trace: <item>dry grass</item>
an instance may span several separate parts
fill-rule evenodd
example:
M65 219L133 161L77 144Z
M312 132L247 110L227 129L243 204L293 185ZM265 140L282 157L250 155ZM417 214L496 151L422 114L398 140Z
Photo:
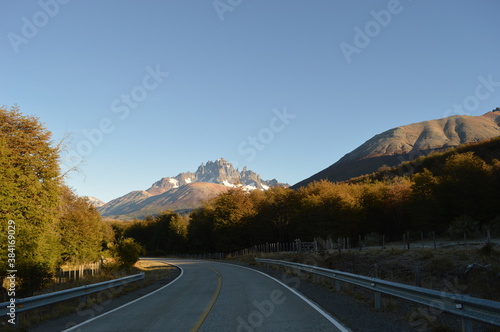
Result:
M393 249L382 250L378 249L372 250L353 250L320 255L288 254L284 253L278 254L271 253L259 255L264 258L284 260L323 267L397 282L414 285L417 266L420 270L420 278L422 287L453 293L469 294L470 296L494 300L500 299L500 246L496 245L482 246L463 248L431 249L424 249L416 248L411 250ZM254 256L247 256L243 258L243 262L253 262ZM473 263L473 267L468 269Z
M431 249L413 248L409 250L399 249L345 250L340 255L337 251L330 253L318 255L282 254L266 254L261 256L265 258L296 262L378 278L406 284L415 285L417 267L420 271L420 282L422 287L455 294L466 294L474 297L500 301L500 245L481 245L462 247L451 247L444 249ZM435 317L417 307L409 315L408 321L412 324L424 323L431 331L450 331L446 327L450 319L441 315ZM342 283L342 292L351 296L358 301L373 305L373 294L368 291ZM396 298L382 296L382 303L383 310L401 315L399 311L404 305ZM323 281L323 285L332 290L332 283ZM245 261L249 261L254 257L245 257Z

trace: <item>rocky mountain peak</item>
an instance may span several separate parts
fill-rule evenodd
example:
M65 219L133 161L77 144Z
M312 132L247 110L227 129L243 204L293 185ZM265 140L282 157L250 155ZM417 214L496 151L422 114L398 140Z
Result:
M240 186L244 189L248 190L261 189L265 190L272 186L289 186L286 184L279 183L276 179L268 180L262 180L260 176L246 167L240 172L234 168L232 164L223 158L220 158L215 161L208 161L200 165L194 173L190 172L183 172L174 177L165 177L154 183L146 192L152 195L158 195L163 193L172 189L178 188L191 183L202 182L219 184L230 187Z
M118 218L130 218L141 217L167 209L179 210L197 208L202 200L226 191L233 187L238 187L248 191L259 189L266 190L272 186L288 186L288 184L283 184L274 179L266 181L261 179L260 175L244 167L242 172L235 170L232 164L223 158L219 158L215 161L209 161L200 165L196 172L183 172L174 177L164 177L152 184L150 188L145 191L135 191L110 201L99 208L100 213L104 216L112 216Z
M92 196L84 196L84 198L96 208L98 208L104 205L106 203L97 198Z

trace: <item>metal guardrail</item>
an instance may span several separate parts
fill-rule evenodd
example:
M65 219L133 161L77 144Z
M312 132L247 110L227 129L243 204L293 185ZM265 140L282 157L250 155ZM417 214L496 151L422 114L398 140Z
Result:
M500 302L471 297L466 295L449 293L408 285L353 274L309 265L284 261L254 258L257 262L265 264L271 264L283 266L330 278L335 280L335 289L340 292L341 282L346 282L375 292L375 308L381 308L381 293L428 306L446 312L462 317L463 321L462 328L463 331L472 331L472 320L481 322L495 326L500 326Z
M46 294L39 295L21 299L15 299L15 314L25 311L67 300L84 296L104 290L116 287L128 283L144 279L144 273L134 275L108 281L92 284L60 291ZM11 309L9 306L12 302L0 303L0 316L2 317L9 314Z

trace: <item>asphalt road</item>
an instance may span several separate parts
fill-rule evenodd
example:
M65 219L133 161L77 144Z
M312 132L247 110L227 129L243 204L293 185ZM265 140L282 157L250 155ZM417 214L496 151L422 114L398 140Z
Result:
M266 331L347 331L327 313L283 283L255 270L236 265L207 261L165 259L164 261L179 267L182 271L179 277L169 284L143 297L88 321L75 326L64 331L82 332L134 331L239 331L243 332Z

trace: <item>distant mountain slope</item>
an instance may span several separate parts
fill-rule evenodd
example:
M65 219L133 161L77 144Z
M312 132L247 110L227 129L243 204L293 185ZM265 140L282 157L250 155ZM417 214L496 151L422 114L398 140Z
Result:
M230 187L214 183L196 182L166 191L162 194L152 195L145 191L135 191L114 200L99 210L103 216L116 219L127 220L137 218L142 218L148 215L152 215L157 214L166 209L177 210L193 209L199 207L202 201L224 192L230 189Z
M98 208L104 205L106 203L92 196L83 196L96 208Z
M259 175L245 167L242 171L235 170L232 164L221 158L214 162L210 161L199 166L196 172L187 172L181 173L174 177L165 177L154 183L146 190L133 191L109 202L98 208L103 217L122 219L142 218L148 215L155 214L167 209L176 210L192 209L200 206L202 201L228 190L233 187L240 187L247 191L259 189L265 190L272 186L289 186L280 183L276 180L262 180Z
M307 185L308 183L322 179L326 179L333 182L347 180L354 177L374 172L383 165L394 166L405 161L409 161L433 151L437 151L467 143L473 143L500 136L500 108L480 116L472 116L462 115L421 122L393 128L375 136L351 152L347 154L331 166L296 184L291 188L296 188Z
M427 169L437 176L441 176L447 159L452 156L458 154L462 154L471 152L476 156L480 158L490 165L495 164L495 160L500 160L500 136L499 136L476 143L463 144L457 147L452 148L437 152L433 152L414 161L409 161L392 167L384 168L378 171L351 179L346 182L354 184L358 183L378 181L383 181L393 177L404 175L411 175L420 173Z

